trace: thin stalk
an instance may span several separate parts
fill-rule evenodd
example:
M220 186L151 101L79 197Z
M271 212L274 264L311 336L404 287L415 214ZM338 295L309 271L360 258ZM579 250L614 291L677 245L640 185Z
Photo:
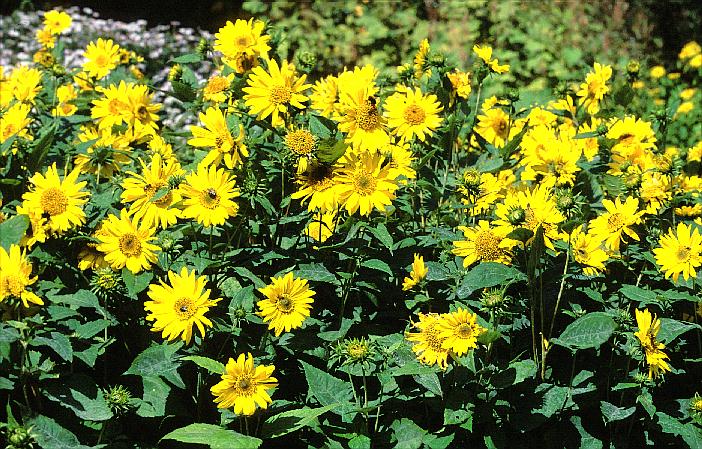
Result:
M550 340L552 336L556 317L559 309L560 303L564 289L565 283L570 257L570 247L566 254L566 259L563 270L562 277L556 302L551 322L547 339Z

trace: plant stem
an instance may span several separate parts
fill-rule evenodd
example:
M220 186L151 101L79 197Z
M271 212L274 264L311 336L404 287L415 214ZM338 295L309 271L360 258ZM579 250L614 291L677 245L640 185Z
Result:
M547 335L547 339L550 340L552 336L555 323L555 321L564 289L567 272L570 258L570 247L566 254L566 258L563 271L562 277L556 302L548 334Z

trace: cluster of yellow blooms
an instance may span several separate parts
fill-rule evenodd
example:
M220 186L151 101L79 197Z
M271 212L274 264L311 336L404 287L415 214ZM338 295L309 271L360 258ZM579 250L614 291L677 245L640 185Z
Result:
M74 145L82 149L73 161L74 168L61 176L55 164L33 175L16 211L31 223L20 244L0 251L0 301L16 297L26 307L44 302L29 289L36 280L25 250L85 224L89 194L82 173L107 178L123 173L120 211L103 218L80 254L79 269L112 269L140 273L158 262L157 233L187 219L208 227L220 226L239 213L236 172L250 155L243 124L233 132L232 119L243 107L268 128L275 128L296 160L295 179L298 188L290 197L305 203L314 218L304 233L322 243L334 234L341 212L369 216L374 212L389 213L398 190L415 178L413 143L428 141L444 122L439 98L415 85L396 84L389 95L381 97L377 69L367 64L308 84L292 63L272 59L263 21L229 21L216 35L214 49L222 54L222 65L202 89L203 110L189 132L188 145L208 151L197 167L186 171L160 131L158 113L161 109L147 85L136 82L110 82L110 74L122 64L139 80L139 56L101 38L86 47L82 69L69 84L57 86L52 115L67 118L77 113L79 93L91 93L90 120L81 127ZM465 239L454 242L453 254L462 257L465 269L479 262L511 263L517 248L529 246L540 235L545 246L555 252L555 242L562 241L587 276L605 273L607 260L619 257L628 240L640 241L638 226L675 201L701 195L702 178L671 169L682 160L700 163L702 142L685 152L673 147L659 148L652 125L638 117L604 119L597 116L610 90L611 67L597 63L574 95L533 109L522 119L507 111L510 102L493 97L483 100L478 113L472 147L481 139L499 150L521 135L521 146L513 152L514 168L493 173L467 170L458 189L474 225L458 227ZM213 322L205 316L221 299L211 298L206 277L184 267L149 287L144 307L153 330L168 340L191 342L194 328L203 336ZM477 346L477 338L484 330L473 313L461 308L446 314L421 314L406 337L421 362L447 368L449 355L461 356ZM569 192L584 164L598 156L600 135L613 141L608 175L620 178L630 194L604 197L600 214L569 233L560 231L575 201ZM219 406L249 416L272 401L266 392L277 385L272 366L255 366L251 353L228 361L221 382L211 389ZM42 87L42 70L19 66L6 75L0 67L0 145L12 139L32 139L30 112ZM307 281L289 272L260 289L259 314L276 336L300 327L310 314L314 294ZM702 263L702 237L696 225L682 222L662 236L653 252L662 272L673 280L695 278ZM318 137L294 119L308 108L336 124L343 136L341 156L325 161ZM637 311L638 337L645 351L651 375L670 370L656 338L661 322ZM45 14L45 28L36 32L43 51L54 47L56 37L71 26L70 16L54 11ZM452 104L472 93L470 73L455 71L447 74ZM498 75L510 70L492 56L492 47L476 45L473 50L487 72ZM404 279L403 290L413 290L428 274L423 257L415 254L410 275ZM431 47L423 40L411 74L417 79L431 75L425 60ZM700 67L700 46L688 44L679 57L692 67ZM688 220L702 215L702 203L675 207L675 214ZM232 97L235 74L247 74L242 98ZM145 147L149 159L133 164L133 147ZM40 54L38 63L47 68L54 63ZM587 120L575 120L584 109Z

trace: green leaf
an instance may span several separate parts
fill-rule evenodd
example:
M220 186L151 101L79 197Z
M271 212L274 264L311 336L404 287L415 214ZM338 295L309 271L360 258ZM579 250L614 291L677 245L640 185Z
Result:
M322 162L328 164L332 164L338 160L346 152L347 146L342 139L338 141L332 137L321 141L318 145L318 148L316 152L317 158Z
M181 388L185 388L185 385L177 372L180 363L176 353L183 345L180 341L174 344L164 343L160 345L155 345L148 348L141 353L135 358L130 367L124 374L128 374L137 375L142 377L149 376L153 376L162 377Z
M324 282L334 284L338 283L337 279L322 263L314 263L310 264L300 264L297 270L294 271L294 276L317 282Z
M327 373L303 361L301 361L308 384L308 395L314 398L323 406L328 406L334 404L338 405L333 411L338 414L342 414L350 410L350 402L353 396L352 388L350 384Z
M168 397L172 388L157 376L142 376L143 392L143 399L137 401L139 407L136 412L137 415L143 417L157 417L165 415L165 408Z
M333 131L336 127L333 121L321 116L315 115L310 115L309 120L309 128L311 133L317 137L321 139L329 139Z
M416 382L426 388L430 392L439 397L443 397L441 385L438 375L434 372L430 373L420 374L413 377Z
M401 418L403 419L394 421L391 427L393 431L393 438L398 443L393 447L396 449L419 449L422 445L427 431L423 429L411 420L407 418Z
M619 293L630 300L639 302L639 307L643 306L647 304L659 304L658 297L657 293L653 291L644 289L633 285L624 285L619 291Z
M370 259L363 262L360 266L364 267L384 272L391 276L393 275L392 270L389 265L385 262L381 260L377 259Z
M534 361L530 359L511 363L505 370L498 371L490 380L490 383L497 388L505 388L522 382L528 378L533 378L537 372L537 367Z
M220 375L224 373L225 365L217 361L207 357L199 356L187 356L180 359L191 361L203 368L207 369L211 373Z
M578 349L597 348L607 341L615 330L617 326L613 319L603 312L593 312L585 315L570 323L558 338L551 341L553 343L570 348Z
M32 427L32 432L39 447L43 449L91 449L90 447L81 445L78 439L73 433L59 425L56 421L51 418L41 415L39 415L33 418L25 420L25 424Z
M43 127L38 139L33 143L29 158L28 167L30 172L40 171L41 166L44 159L48 153L53 142L56 129L56 122L53 122L48 126Z
M134 297L148 287L153 277L153 273L150 271L146 271L142 273L135 275L131 271L124 267L121 274L129 295L129 296Z
M182 64L194 63L202 61L202 57L200 54L196 53L188 53L190 54L185 54L172 59L171 62L175 63Z
M465 299L478 289L492 287L496 285L503 285L524 280L526 279L525 275L515 268L494 262L483 262L475 267L466 274L456 293L459 299Z
M701 329L700 324L684 322L668 318L660 318L661 323L660 330L657 336L658 340L667 345L680 335L694 329Z
M21 239L24 235L29 226L29 220L27 216L23 215L16 215L0 224L0 246L2 246L8 253L12 244L19 245Z
M196 423L175 430L165 435L162 439L174 440L180 442L206 445L212 449L256 449L261 446L262 440L257 438L244 435L212 424Z
M335 403L319 408L304 408L283 412L268 419L263 425L261 436L265 439L278 437L295 431L306 426L310 426L318 424L317 417L327 412L341 404Z
M51 332L50 336L51 338L44 337L42 336L34 338L30 343L34 346L47 346L54 350L60 357L66 361L71 362L73 359L73 351L71 343L67 336L58 332Z
M382 223L378 223L376 227L369 227L367 228L385 248L387 248L390 252L392 254L394 244L393 239L391 235L388 231L386 226Z
M82 307L96 309L100 311L104 310L100 305L97 296L89 290L78 290L77 292L67 295L48 295L49 300L53 303L64 304L75 307L76 309Z
M583 427L579 416L572 416L570 419L580 435L580 443L579 447L582 449L602 449L603 445L602 441L594 437L587 432Z
M635 411L637 407L622 408L605 401L601 401L600 406L601 411L607 423L622 420L627 418L632 415Z
M102 390L98 388L90 377L78 374L72 376L50 381L47 382L44 392L49 399L57 402L73 411L78 418L91 421L104 421L110 419L113 415L108 405L103 396Z

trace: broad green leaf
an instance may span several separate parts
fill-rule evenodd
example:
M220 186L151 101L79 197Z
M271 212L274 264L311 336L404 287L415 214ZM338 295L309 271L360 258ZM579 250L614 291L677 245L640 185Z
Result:
M194 63L202 61L202 57L200 54L196 53L191 53L187 54L181 55L172 59L171 62L182 64Z
M203 368L207 369L211 373L220 375L224 372L225 366L223 363L217 361L207 357L199 356L187 356L180 359L191 361Z
M48 299L53 303L65 304L77 308L83 307L96 309L102 311L103 309L98 300L97 296L89 290L79 290L73 294L63 295L48 295Z
M615 405L605 401L601 401L600 406L601 411L607 423L622 420L627 418L632 415L635 411L637 407L631 407L627 408L619 407Z
M171 389L172 388L157 376L142 376L143 392L143 399L135 401L140 404L135 414L142 417L155 417L164 416L166 403Z
M388 231L386 226L382 223L378 223L375 227L366 227L386 249L387 248L390 252L392 254L394 244L393 239L391 235Z
M682 334L694 329L700 329L700 325L676 320L668 318L660 318L661 325L660 330L657 336L658 340L665 344L668 344Z
M162 440L173 440L185 443L189 443L205 445L213 449L258 449L261 445L263 441L257 438L244 435L231 430L228 430L216 425L200 423L196 423L174 430L163 437Z
M135 297L141 292L146 289L153 278L153 274L150 270L139 274L134 274L125 267L122 270L122 277L129 295Z
M50 338L41 336L35 338L31 341L31 345L36 346L47 346L54 350L61 358L68 362L73 361L73 351L71 343L67 336L58 332L51 332Z
M419 449L422 445L427 431L423 429L411 420L407 418L401 418L403 419L394 421L391 427L393 431L393 438L396 442L395 449Z
M393 275L392 270L389 265L385 262L381 260L377 259L370 259L363 262L361 266L372 269L380 271L386 273L391 276Z
M592 312L581 317L569 324L563 332L557 339L553 339L552 343L575 349L597 348L607 341L611 336L617 326L613 319L603 312Z
M47 382L44 391L48 398L72 410L78 418L90 421L104 421L110 419L113 415L108 405L103 396L103 392L98 388L90 377L80 374L79 374Z
M335 284L338 282L336 277L321 263L314 263L310 264L300 264L297 270L294 271L294 276L306 279L310 281L319 282L323 282Z
M579 416L572 416L570 419L571 422L575 427L580 435L580 443L579 447L582 449L602 449L603 445L602 441L594 437L587 432L583 427Z
M303 361L301 363L303 367L308 385L308 394L319 402L323 406L336 405L332 410L335 413L342 414L350 409L350 402L353 397L353 392L350 384L342 380Z
M130 367L124 374L131 374L143 377L148 376L159 376L164 378L175 385L181 388L185 388L185 385L177 372L180 362L176 354L183 344L179 342L174 344L164 343L160 345L155 345L148 348L138 355L133 361Z
M19 245L21 239L29 226L29 220L27 216L23 215L16 215L0 224L0 246L2 246L8 253L12 244Z
M263 425L261 436L266 439L278 437L295 431L303 427L317 424L317 417L339 406L341 404L336 403L318 408L304 408L283 412L268 419Z
M32 426L32 432L35 437L38 447L42 449L92 449L88 446L81 445L76 435L61 426L54 419L41 415L40 415L25 421L26 425Z
M485 262L478 265L468 272L456 292L458 298L465 299L477 290L494 286L508 284L526 279L525 275L515 268L494 262Z

